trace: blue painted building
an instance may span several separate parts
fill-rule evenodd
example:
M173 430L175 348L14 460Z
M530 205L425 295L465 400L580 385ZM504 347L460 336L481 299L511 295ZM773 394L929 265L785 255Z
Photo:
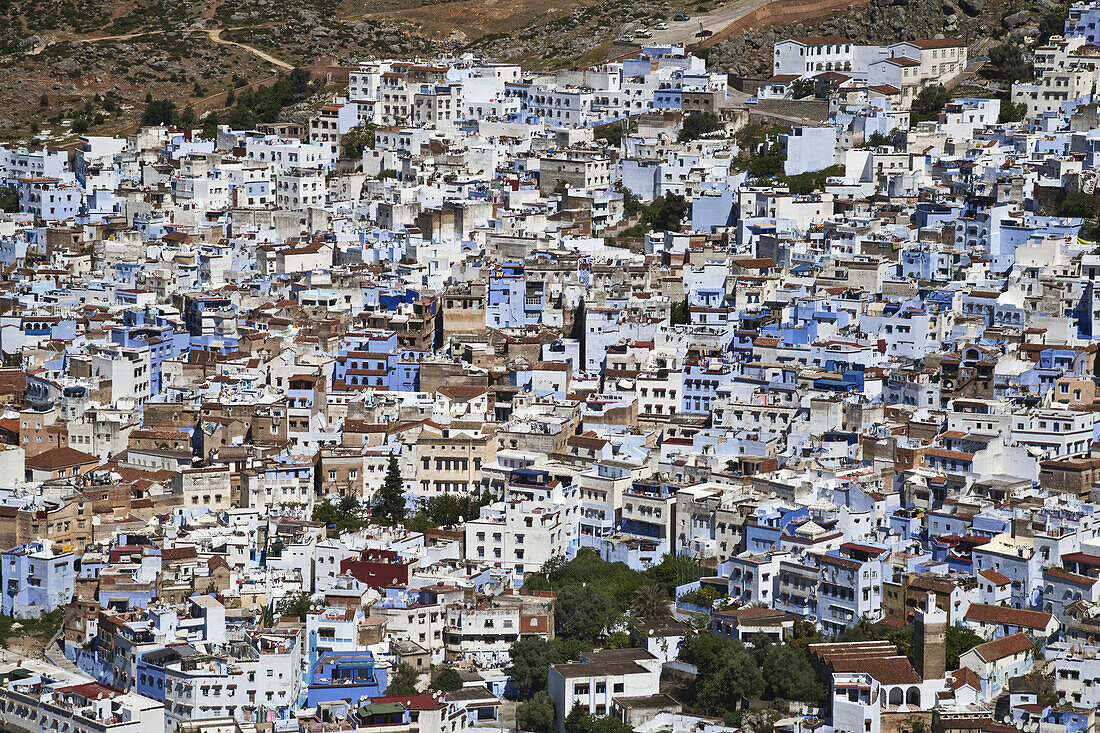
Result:
M386 669L376 667L373 654L369 651L353 651L349 652L328 652L319 657L312 670L311 680L307 688L306 707L313 707L322 702L337 700L348 700L355 702L365 697L378 696L384 692L387 678Z
M18 546L2 553L0 560L0 582L3 588L2 601L2 611L4 615L19 618L38 618L52 610L63 607L71 601L75 587L78 560L70 551L58 552L53 549L49 542L35 541Z

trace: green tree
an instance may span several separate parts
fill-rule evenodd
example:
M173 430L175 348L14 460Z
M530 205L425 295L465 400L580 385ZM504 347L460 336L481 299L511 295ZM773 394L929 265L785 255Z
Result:
M795 195L804 195L823 190L828 178L844 176L843 166L833 165L821 170L805 172L791 176L783 176L781 180L787 185L791 193Z
M638 618L651 618L666 617L670 615L668 596L660 586L652 582L647 582L638 588L635 595L633 610Z
M616 630L609 634L603 642L603 647L609 649L619 649L632 648L636 646L632 637L628 631Z
M373 149L375 141L375 131L373 125L365 126L360 125L350 129L341 136L341 144L342 156L347 159L356 160L361 159L366 149Z
M511 659L511 679L522 697L527 697L531 694L547 688L547 677L550 665L560 664L562 660L557 648L552 644L540 638L520 638L510 646L509 652Z
M394 670L392 675L387 679L386 695L409 695L418 693L418 687L419 675L416 669L411 665L405 662L401 662Z
M989 69L992 77L1009 83L1031 79L1033 74L1032 67L1023 57L1023 48L1013 43L1006 42L993 47L989 53Z
M755 178L770 178L780 175L784 169L785 158L778 144L771 144L763 155L755 156L748 159L746 167L750 175Z
M975 646L983 642L982 638L969 629L953 625L947 627L945 643L945 660L948 671L958 669L960 656Z
M147 97L146 105L141 122L144 125L156 126L165 125L172 125L176 120L176 107L175 103L167 99L154 99Z
M532 637L518 640L510 646L510 657L512 664L512 679L521 696L526 697L547 688L548 666L564 661L556 645L543 639Z
M914 656L914 632L912 626L896 628L879 623L873 623L861 618L856 624L835 637L835 641L842 642L867 641L887 641L894 644L898 648L899 652L912 660Z
M233 130L252 130L256 125L256 117L253 111L246 106L239 104L230 110L225 123Z
M767 128L760 124L754 123L750 123L741 128L734 136L734 138L740 148L745 152L751 154L756 152L759 148L767 139Z
M211 112L202 118L200 136L201 138L211 140L216 139L220 121L217 113Z
M487 495L483 496L462 496L451 494L443 495L429 498L423 502L417 514L405 523L406 528L412 531L422 532L436 527L457 525L466 520L478 517L480 513L480 508L489 502L491 498Z
M767 634L761 633L755 633L748 640L748 646L759 667L763 668L764 663L768 656L773 650L775 646L771 638Z
M705 630L688 637L681 648L680 659L696 665L698 672L695 683L695 702L699 709L708 713L718 713L735 710L743 701L761 696L765 686L761 670L752 654L739 642L729 642Z
M614 608L613 616L619 615L630 607L636 590L645 580L644 575L631 569L623 563L611 563L606 561L590 548L582 548L571 561L565 562L560 558L555 558L547 562L540 571L526 581L524 587L533 590L551 590L557 592L568 587L598 591L607 596Z
M631 190L620 185L617 190L622 194L623 199L624 215L627 217L632 217L642 212L645 208L636 195Z
M606 626L619 614L606 594L594 588L572 586L562 589L558 594L555 605L555 631L562 636L584 639L595 639L603 636Z
M608 716L596 716L590 713L586 709L576 705L565 718L564 726L567 733L633 733L633 728L619 719Z
M553 701L549 694L544 690L539 690L531 698L520 703L516 712L516 725L519 730L535 733L552 733L555 726L555 709Z
M818 642L822 640L822 636L813 623L800 618L795 620L794 625L790 633L787 637L787 644L805 651L809 644Z
M818 680L817 676L804 651L788 645L775 645L769 650L762 666L763 677L767 686L768 693L774 698L812 703L819 703L824 697L824 691Z
M1068 194L1058 206L1056 212L1058 216L1080 218L1088 220L1093 219L1100 211L1100 198L1094 195L1079 192Z
M19 211L19 198L17 189L10 186L0 188L0 211L7 213L15 213Z
M950 102L950 93L941 85L933 85L924 88L919 92L911 105L910 112L910 119L912 123L937 120L944 105Z
M375 517L388 519L395 523L403 521L406 515L406 501L404 484L401 474L396 454L391 454L389 460L386 474L383 485L376 495L372 509Z
M890 140L884 135L881 132L875 131L872 135L868 137L866 141L868 146L872 148L878 148L890 145Z
M713 585L702 585L699 589L685 593L678 598L678 600L687 603L705 608L711 608L716 600L723 596Z
M564 727L567 733L587 733L591 724L591 714L584 708L576 703L564 720Z
M997 122L1003 124L1008 123L1019 122L1025 119L1027 115L1027 105L1022 103L1017 104L1012 102L1008 99L1002 99Z
M688 142L710 133L723 129L723 125L718 116L711 112L696 112L685 114L682 119L682 126L677 139L681 142Z
M314 505L311 520L323 523L334 531L338 535L359 530L363 524L361 517L363 510L363 504L354 496L342 496L335 503L327 499Z
M656 231L679 231L683 219L687 216L688 208L686 199L682 196L672 193L668 193L654 200L649 222Z
M812 79L796 79L792 86L792 94L795 99L800 99L816 94L816 84Z
M1037 41L1036 46L1041 46L1046 45L1051 36L1064 34L1064 26L1067 14L1067 9L1064 4L1060 4L1049 10L1042 16L1038 25Z
M685 638L679 653L679 659L695 665L698 669L701 676L712 675L722 665L722 657L730 643L706 629L698 633L694 633Z
M43 93L40 98L39 105L42 109L49 106L49 98L47 94Z
M297 592L283 597L276 606L276 611L279 616L288 617L296 617L305 622L308 613L312 610L313 606L308 594L301 592Z
M464 685L460 674L452 667L443 667L435 676L430 685L431 689L440 692L447 692L461 689Z
M601 140L611 147L616 148L620 147L625 132L622 120L618 121L596 126L593 132L593 136L595 140Z
M320 83L311 81L309 72L303 69L295 69L287 75L280 78L273 84L263 86L256 89L247 88L241 91L230 114L230 125L237 129L251 129L258 122L276 122L282 110L287 107L302 102L321 89ZM242 124L251 119L251 124Z
M731 646L721 657L722 663L718 670L703 678L702 682L697 684L696 704L703 710L715 713L736 709L746 701L760 696L765 688L761 671L752 655L742 646Z
M686 324L690 323L690 314L687 297L682 300L673 302L671 306L670 321L670 325Z

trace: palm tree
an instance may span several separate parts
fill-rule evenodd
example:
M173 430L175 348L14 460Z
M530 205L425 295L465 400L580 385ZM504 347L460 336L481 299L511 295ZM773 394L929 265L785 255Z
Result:
M651 618L666 617L670 615L668 598L662 588L654 583L645 583L638 588L634 597L633 610L638 618Z

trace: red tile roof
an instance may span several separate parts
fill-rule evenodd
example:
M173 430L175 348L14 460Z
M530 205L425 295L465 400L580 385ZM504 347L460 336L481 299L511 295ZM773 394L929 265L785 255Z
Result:
M1034 646L1030 639L1023 633L1019 633L977 645L972 649L983 661L992 662L1017 654L1025 652Z
M974 621L982 623L1001 624L1039 630L1046 629L1053 617L1050 613L985 604L971 604L964 618L968 621Z

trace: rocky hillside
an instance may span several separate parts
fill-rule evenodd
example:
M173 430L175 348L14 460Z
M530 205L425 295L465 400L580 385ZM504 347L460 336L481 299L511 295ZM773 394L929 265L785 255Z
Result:
M718 44L712 49L708 61L721 69L748 76L766 75L770 72L773 44L778 40L795 36L840 35L862 43L883 43L939 37L962 38L973 46L980 43L980 50L1007 38L1021 39L1036 28L1047 7L1022 0L872 0L869 4L838 15L787 26L768 26Z
M596 63L631 48L613 45L616 38L684 9L694 15L730 6L725 0L507 0L375 0L368 6L353 0L43 0L0 0L0 142L61 142L76 133L111 134L137 122L147 94L172 99L179 109L293 66L306 66L319 57L334 57L346 65L368 57L407 57L449 51L467 51L537 69ZM721 69L756 76L769 73L773 41L793 35L837 34L861 41L889 41L946 35L975 40L1021 34L1034 27L1046 8L1023 0L873 0L868 4L812 22L760 28L709 49L711 63Z
M677 6L684 7L685 3L674 3L669 0L651 0L626 4L620 0L602 0L593 5L576 8L572 12L538 17L514 32L490 34L475 40L469 44L469 49L496 59L521 61L534 68L548 68L567 64L586 57L593 61L605 59L613 41L624 33L668 18ZM687 3L691 10L700 10L706 7L704 3ZM600 50L604 56L598 58Z

